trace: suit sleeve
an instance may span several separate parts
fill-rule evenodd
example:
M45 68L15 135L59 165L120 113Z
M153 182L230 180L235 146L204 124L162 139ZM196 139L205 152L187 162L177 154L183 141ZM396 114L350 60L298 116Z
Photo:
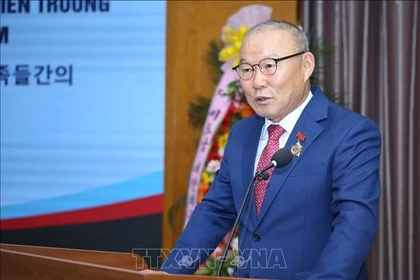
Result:
M381 190L379 174L381 146L381 138L379 130L372 121L364 119L349 130L339 146L333 159L332 182L333 198L331 206L331 212L334 217L331 234L309 280L346 279L350 280L356 279L366 259L376 233L377 223L377 208Z
M208 257L233 225L236 215L232 194L228 168L229 157L232 149L230 148L234 141L234 130L235 126L233 124L228 140L219 170L215 173L214 179L208 192L203 199L201 203L196 206L186 227L182 233L168 257L160 269L172 274L192 274L198 269L199 265L205 262Z

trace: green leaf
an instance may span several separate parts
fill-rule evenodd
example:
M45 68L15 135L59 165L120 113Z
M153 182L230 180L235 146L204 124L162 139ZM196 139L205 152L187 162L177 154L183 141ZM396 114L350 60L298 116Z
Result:
M199 96L196 100L190 103L188 114L189 118L189 123L193 128L197 129L202 128L205 122L207 115L207 113L211 103L211 99L201 96Z
M218 84L219 80L223 73L221 69L220 69L223 64L224 63L219 60L219 53L222 48L222 44L221 42L211 41L209 44L209 48L207 52L207 57L206 59L207 63L210 67L210 69L212 80L215 85Z
M205 268L207 269L199 269L193 274L198 275L210 275L208 274L213 272L211 271L213 270L209 269Z

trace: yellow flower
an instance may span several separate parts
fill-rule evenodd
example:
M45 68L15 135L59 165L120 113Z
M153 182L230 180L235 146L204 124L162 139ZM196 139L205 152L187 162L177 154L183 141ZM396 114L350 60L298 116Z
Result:
M227 45L219 51L219 59L224 62L234 58L234 63L233 61L232 66L236 66L239 62L239 57L240 49L241 45L246 33L250 28L249 26L241 26L236 30L234 30L230 27L226 28L223 37L223 42Z
M207 184L211 183L214 179L214 174L211 174L207 172L203 172L202 174L201 181L202 182L206 184Z
M228 133L225 133L221 135L217 138L218 146L220 148L225 147L227 142L228 137Z

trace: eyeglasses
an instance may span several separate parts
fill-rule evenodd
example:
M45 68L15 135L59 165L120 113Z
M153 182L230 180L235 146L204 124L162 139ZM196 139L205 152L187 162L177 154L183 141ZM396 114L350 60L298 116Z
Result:
M255 66L258 66L260 70L263 74L268 76L273 75L276 71L278 62L306 53L304 52L300 52L291 55L280 58L267 58L263 59L257 64L252 65L248 63L241 63L238 65L232 68L232 70L236 71L240 79L247 80L252 78L255 72Z

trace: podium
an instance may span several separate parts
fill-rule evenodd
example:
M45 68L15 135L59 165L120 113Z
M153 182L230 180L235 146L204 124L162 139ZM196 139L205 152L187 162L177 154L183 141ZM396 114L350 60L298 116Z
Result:
M140 280L179 280L183 279L190 280L212 280L221 279L218 277L191 275L164 275L156 274L142 275L138 272L148 267L142 256L129 253L110 252L46 247L31 246L7 244L0 244L1 258L1 264L0 279L5 280L23 280L28 279L35 280L39 279L48 280L56 279L95 280L129 280L133 279ZM243 278L232 278L235 279L245 279Z

